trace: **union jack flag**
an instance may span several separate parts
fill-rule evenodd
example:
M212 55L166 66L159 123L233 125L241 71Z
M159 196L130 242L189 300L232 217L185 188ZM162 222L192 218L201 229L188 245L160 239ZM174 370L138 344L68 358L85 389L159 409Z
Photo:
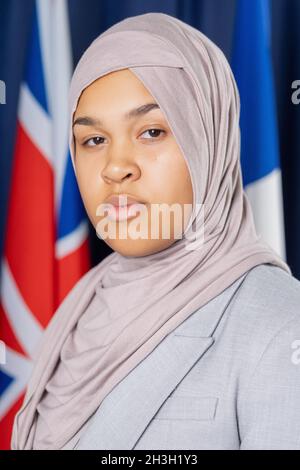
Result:
M88 244L88 225L84 208L79 193L68 149L68 109L67 96L72 69L71 50L67 6L65 0L35 0L24 77L20 87L16 137L4 250L1 268L0 315L0 338L5 344L6 360L0 367L0 449L9 449L14 416L22 404L26 387L43 333L55 311L68 292L90 267L90 256Z

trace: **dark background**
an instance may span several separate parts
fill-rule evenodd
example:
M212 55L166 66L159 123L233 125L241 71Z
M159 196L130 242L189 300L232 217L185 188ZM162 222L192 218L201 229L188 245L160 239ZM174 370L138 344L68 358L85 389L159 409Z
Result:
M291 85L294 80L300 80L300 0L270 0L272 19L272 54L278 119L283 186L287 259L294 275L300 279L300 251L298 247L300 235L300 107L291 103ZM113 24L127 17L149 12L160 11L180 18L203 32L221 48L230 62L232 45L232 37L236 0L93 0L68 0L74 67L84 51L95 37ZM33 0L0 0L0 79L6 82L6 105L0 105L0 251L2 253L9 192L19 87L22 75L33 4ZM93 266L111 251L109 247L95 236L94 231L90 224L90 241Z

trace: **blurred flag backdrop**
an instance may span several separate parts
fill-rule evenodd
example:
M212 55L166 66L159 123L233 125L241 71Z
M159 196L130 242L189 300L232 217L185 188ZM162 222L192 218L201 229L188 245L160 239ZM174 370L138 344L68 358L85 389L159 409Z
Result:
M32 11L32 26L29 38L23 79L20 85L16 132L7 223L1 269L0 314L1 338L6 344L6 363L1 365L0 378L0 436L1 448L9 448L13 417L23 398L25 388L42 334L57 307L70 289L89 267L88 228L68 152L67 120L67 94L72 69L68 17L66 3L60 0L37 0Z
M281 170L279 151L279 142L277 116L271 53L270 18L270 9L269 0L237 0L232 59L232 66L239 90L241 102L241 114L240 118L241 136L241 159L243 175L243 183L252 206L257 230L268 243L285 259L286 255L283 208Z
M238 83L241 99L241 155L244 186L253 207L258 233L287 260L294 275L300 279L300 252L298 248L300 237L300 108L291 103L292 82L300 78L300 0L173 0L122 0L2 0L0 4L0 79L6 82L6 105L0 105L0 252L1 256L0 285L0 339L6 343L6 363L0 365L0 449L9 449L12 422L16 411L21 405L26 385L42 334L58 305L79 278L111 251L95 234L85 215L68 152L67 121L67 90L72 71L83 52L93 39L110 26L126 17L153 11L161 11L179 18L204 32L223 50L232 66Z

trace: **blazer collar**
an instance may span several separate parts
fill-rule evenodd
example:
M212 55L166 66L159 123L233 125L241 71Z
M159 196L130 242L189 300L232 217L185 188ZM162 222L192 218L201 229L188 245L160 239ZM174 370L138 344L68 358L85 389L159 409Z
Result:
M115 387L105 398L98 409L92 417L85 431L75 446L75 449L94 449L98 450L133 449L140 437L151 420L163 403L193 366L204 354L214 342L212 335L233 296L246 276L247 272L219 295L191 315L170 334L165 337L152 352Z

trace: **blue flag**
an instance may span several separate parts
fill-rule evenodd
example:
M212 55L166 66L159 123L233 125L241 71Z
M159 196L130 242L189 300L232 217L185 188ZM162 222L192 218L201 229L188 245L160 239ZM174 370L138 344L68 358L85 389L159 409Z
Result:
M270 8L268 0L237 0L232 57L232 67L240 93L241 107L240 127L241 131L241 160L244 186L252 207L257 231L268 244L285 259L285 250L281 176L275 95L271 56L270 35Z

